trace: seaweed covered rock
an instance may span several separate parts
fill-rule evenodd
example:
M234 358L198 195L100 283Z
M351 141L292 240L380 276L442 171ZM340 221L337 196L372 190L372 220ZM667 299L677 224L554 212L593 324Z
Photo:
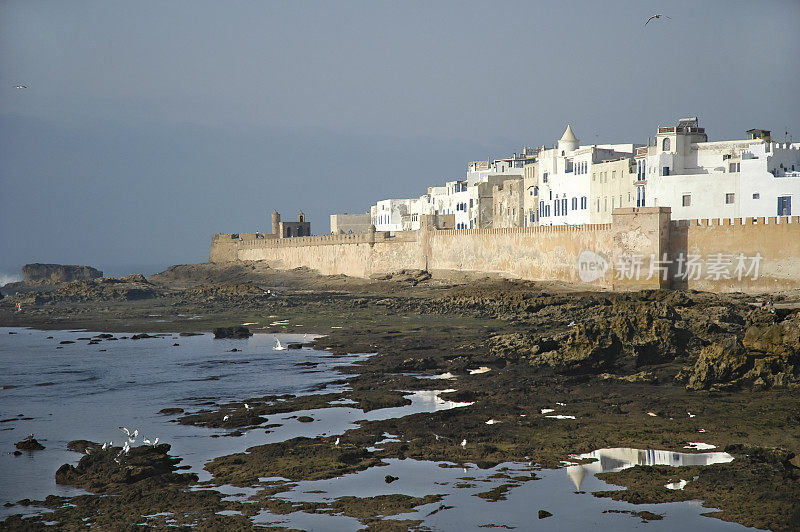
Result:
M78 444L71 447L85 447L88 452L82 457L77 466L65 464L56 471L56 483L76 486L100 493L111 490L121 485L129 485L148 479L162 484L171 483L188 484L197 481L197 475L175 473L180 458L171 457L167 454L170 449L170 444L146 445L131 448L127 454L119 447L110 447L104 450L97 444L82 441Z
M730 383L744 376L751 366L744 347L736 337L729 337L720 342L716 342L702 349L693 367L689 368L686 376L688 377L687 388L696 390L709 388L713 385L718 385L722 383Z
M16 443L15 447L20 450L34 451L35 450L42 450L46 448L32 436L32 434L25 439Z
M215 339L224 339L228 338L233 339L240 339L247 338L253 335L247 327L241 326L235 326L233 327L222 327L214 328L213 332Z
M584 325L578 325L565 335L555 338L553 342L545 343L558 346L554 350L543 352L532 357L531 362L534 366L549 366L557 371L566 372L598 372L612 366L622 351L622 343L617 335L613 331L592 323Z

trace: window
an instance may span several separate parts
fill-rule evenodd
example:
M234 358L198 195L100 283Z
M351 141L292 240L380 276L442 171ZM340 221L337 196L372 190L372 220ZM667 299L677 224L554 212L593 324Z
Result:
M687 194L682 196L682 206L686 207L691 206L691 194Z
M663 167L662 170L662 176L669 176L670 174L670 168L668 167Z
M753 199L760 199L760 193L753 193L752 198Z
M581 209L583 210L587 209L587 197L585 196L584 195L581 199Z
M730 173L739 172L740 170L740 163L729 163L729 171Z
M662 151L669 151L671 148L671 143L669 138L664 138L662 144Z
M596 203L596 212L600 212L600 202L599 198L597 198Z
M565 198L561 200L562 204L562 215L566 216L568 211L567 210L567 199Z
M543 182L546 183L548 182L548 178L549 174L548 172L544 172L543 175Z
M733 193L726 193L725 198L725 203L728 204L733 204L735 201L735 194Z
M572 210L577 210L577 203L578 199L577 197L573 197L572 200Z
M554 214L555 216L559 216L561 214L560 211L560 206L561 204L559 200L558 199L555 201L554 208Z
M540 201L539 212L543 215L541 216L546 216L546 214L544 214L544 202L542 201Z
M781 196L777 198L777 216L791 216L791 196Z

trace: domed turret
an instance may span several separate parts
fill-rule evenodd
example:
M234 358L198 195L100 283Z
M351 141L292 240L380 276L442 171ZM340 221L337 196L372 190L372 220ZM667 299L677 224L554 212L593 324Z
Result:
M573 131L570 124L568 125L562 137L558 142L558 149L561 155L564 155L568 152L574 151L578 146L578 140Z

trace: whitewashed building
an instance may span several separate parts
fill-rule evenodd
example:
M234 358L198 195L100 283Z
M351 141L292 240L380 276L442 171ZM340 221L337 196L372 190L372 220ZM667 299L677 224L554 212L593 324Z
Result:
M568 125L562 137L558 141L556 147L551 149L542 148L539 152L537 162L537 187L539 205L537 215L539 225L578 225L603 222L607 216L609 222L611 212L617 205L621 187L628 186L633 190L633 182L627 183L627 172L615 175L616 168L609 167L607 163L615 162L625 168L625 164L618 161L633 158L634 144L610 144L581 146L570 125ZM608 192L611 188L599 186L598 178L605 184L610 172L613 180L619 179L618 186L613 188L613 193ZM624 197L627 202L626 190Z
M391 232L417 230L420 228L420 214L431 214L428 201L428 196L422 196L418 198L404 199L389 199L378 201L376 205L371 206L370 213L371 220L377 231L387 231Z
M637 184L637 206L671 206L673 219L695 219L787 216L798 213L800 198L800 143L773 142L769 131L756 129L748 130L746 139L709 142L704 129L699 127L697 118L681 119L677 126L659 127L654 145L638 149L636 154Z

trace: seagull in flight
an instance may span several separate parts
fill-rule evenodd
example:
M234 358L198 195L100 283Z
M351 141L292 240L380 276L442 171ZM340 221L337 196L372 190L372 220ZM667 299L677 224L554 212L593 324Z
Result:
M645 25L646 26L651 20L656 19L663 17L670 19L672 18L668 16L660 13L656 14L654 14L649 17L646 22Z

